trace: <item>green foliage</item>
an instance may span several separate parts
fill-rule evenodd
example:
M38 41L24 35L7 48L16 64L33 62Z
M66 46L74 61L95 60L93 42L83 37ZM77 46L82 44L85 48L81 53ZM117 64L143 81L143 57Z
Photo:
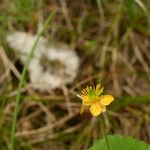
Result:
M136 3L136 1L134 0L124 0L123 6L123 10L126 12L127 16L126 20L127 19L126 25L131 27L133 28L140 29L144 27L145 28L147 28L149 25L149 15L147 10L149 9L147 7L148 3L149 2L145 2L145 5L142 0L140 4Z
M124 3L124 7L128 14L128 18L131 22L133 19L137 19L139 16L140 18L140 16L142 12L137 6L133 0L125 0Z
M138 96L134 97L128 96L129 97L125 96L127 97L123 96L125 97L114 99L116 100L112 103L111 108L113 110L117 110L121 108L122 107L132 105L149 104L148 105L150 104L150 96Z
M124 150L150 150L150 146L139 140L131 138L132 137L125 137L121 135L109 135L108 138L109 143L110 147L110 150L121 150L119 149ZM100 140L94 143L94 145L89 149L92 150L107 150L107 148L105 138L104 138Z
M83 45L80 46L82 47L80 47L82 51L85 51L83 52L89 55L90 54L94 54L95 51L98 46L98 41L96 40L86 40Z
M32 10L34 5L34 0L15 0L15 4L16 8L22 12L28 12Z

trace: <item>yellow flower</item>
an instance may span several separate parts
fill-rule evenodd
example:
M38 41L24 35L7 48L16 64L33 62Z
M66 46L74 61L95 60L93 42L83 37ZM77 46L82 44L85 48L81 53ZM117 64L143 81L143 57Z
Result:
M93 116L97 116L103 112L107 111L106 110L106 106L110 104L114 99L112 95L102 95L103 91L103 88L100 87L100 84L96 85L98 86L91 88L93 87L88 87L88 86L84 89L82 90L81 95L82 96L78 96L82 99L82 106L80 111L81 115L84 111L86 107L86 106L90 106L90 111Z

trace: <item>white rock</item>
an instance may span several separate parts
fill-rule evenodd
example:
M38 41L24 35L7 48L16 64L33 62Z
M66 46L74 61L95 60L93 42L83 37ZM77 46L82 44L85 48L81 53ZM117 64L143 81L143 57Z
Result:
M58 88L63 84L65 84L72 83L76 76L78 71L79 65L79 59L75 52L68 47L68 46L63 44L53 45L48 45L48 44L45 38L41 37L38 43L34 52L34 55L32 59L29 64L28 68L30 80L33 84L33 87L41 91L48 91L52 89ZM27 55L28 55L35 41L36 37L30 34L22 32L16 32L12 33L7 36L7 41L10 47L20 53L20 60L24 63L25 63L27 59ZM41 61L44 60L44 62Z

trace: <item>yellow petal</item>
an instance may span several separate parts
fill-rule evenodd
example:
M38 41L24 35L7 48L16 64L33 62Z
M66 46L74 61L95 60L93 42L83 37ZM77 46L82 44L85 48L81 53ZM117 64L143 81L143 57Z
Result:
M81 93L84 95L87 95L87 90L85 89L83 89Z
M99 115L102 111L102 107L100 103L98 102L96 102L92 104L90 108L90 111L93 116L95 116Z
M82 99L84 104L88 106L92 104L93 103L89 98L88 96L82 96L81 99Z
M85 110L86 107L83 105L82 105L80 110L80 114L82 114Z
M105 88L101 87L103 88L100 88L100 84L99 83L96 87L96 92L98 95L99 97L102 92L103 94L103 89Z
M109 105L114 99L113 96L109 95L105 95L100 99L100 103L104 106L105 106Z

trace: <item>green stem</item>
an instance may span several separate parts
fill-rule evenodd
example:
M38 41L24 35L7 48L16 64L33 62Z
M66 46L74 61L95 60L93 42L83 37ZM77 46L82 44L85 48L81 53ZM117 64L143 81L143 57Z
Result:
M25 78L25 77L29 63L33 55L38 42L44 30L48 25L50 21L51 21L55 14L55 11L53 11L49 16L45 22L42 28L37 34L37 36L28 56L27 60L25 64L22 72L21 77L18 88L18 92L15 100L16 104L15 102L15 107L13 115L13 121L12 125L11 136L10 149L13 150L15 149L15 137L16 127L17 117L19 105L21 94L21 89L23 85Z
M106 134L106 131L103 123L105 123L104 118L103 118L103 121L102 118L100 117L100 125L101 125L101 130L103 134L104 135L105 141L106 142L107 150L110 150L110 145L109 145L109 142ZM102 116L103 117L103 116Z

